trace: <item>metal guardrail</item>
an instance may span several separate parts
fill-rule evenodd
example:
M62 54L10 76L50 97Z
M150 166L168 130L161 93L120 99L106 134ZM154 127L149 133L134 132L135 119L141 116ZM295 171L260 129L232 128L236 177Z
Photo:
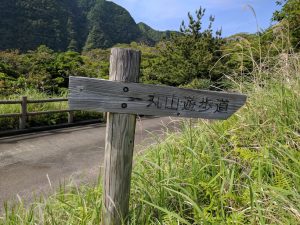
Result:
M69 100L66 98L51 99L37 100L30 100L26 97L28 96L23 96L21 100L0 100L0 104L21 104L20 113L0 114L0 118L4 118L19 117L19 129L21 130L26 128L26 123L29 115L30 116L58 113L68 113L68 123L70 124L74 123L74 110L58 110L46 111L32 112L28 112L27 108L28 104L42 103L57 102L65 102Z

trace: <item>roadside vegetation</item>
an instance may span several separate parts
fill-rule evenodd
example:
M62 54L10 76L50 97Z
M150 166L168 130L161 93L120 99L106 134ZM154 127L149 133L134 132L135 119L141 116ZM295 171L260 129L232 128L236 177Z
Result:
M167 134L164 140L154 136L158 143L136 156L133 170L130 205L128 224L189 224L259 224L300 225L300 62L299 45L296 28L288 25L291 18L299 18L299 12L291 9L298 9L297 0L282 1L283 10L275 13L274 17L279 23L265 31L260 31L256 34L238 34L224 40L218 34L213 34L210 27L206 29L201 29L202 9L196 11L196 19L189 13L190 23L187 28L182 24L182 35L160 42L155 48L135 43L120 46L133 47L142 51L144 59L142 65L142 82L163 84L186 87L228 90L244 93L249 96L246 106L228 120L215 122L203 120L184 120L179 131L175 134L165 130ZM24 204L21 199L14 204L5 204L0 219L0 224L6 225L19 224L101 224L102 182L100 177L97 185L62 185L52 196L38 198L29 206ZM103 77L108 67L108 61L95 60L100 55L97 51L107 54L108 50L93 50L77 56L94 60L93 67L84 66L79 68L98 68L96 73L82 73L97 77ZM56 90L50 93L58 95L64 91L63 81ZM70 53L52 53L56 54L72 54Z
M200 120L196 122L185 121L180 132L175 134L169 133L166 140L162 141L157 137L159 143L135 157L135 164L133 172L129 224L275 224L290 225L300 224L300 130L299 101L300 79L299 54L289 54L285 62L279 57L273 60L278 63L271 68L253 71L252 78L242 82L234 80L235 89L249 95L249 99L246 106L237 114L228 120L220 122L211 122ZM26 207L21 201L12 206L5 205L3 215L0 219L0 224L100 224L102 200L101 179L96 186L84 185L77 187L62 186L57 192L48 198L37 199L30 207Z

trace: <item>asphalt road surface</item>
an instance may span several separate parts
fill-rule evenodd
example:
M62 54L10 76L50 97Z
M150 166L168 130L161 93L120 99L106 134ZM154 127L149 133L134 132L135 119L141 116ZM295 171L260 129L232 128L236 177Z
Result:
M31 200L34 196L47 195L56 189L60 183L72 183L76 184L84 182L93 182L97 181L103 163L105 140L105 125L98 124L79 127L62 129L4 138L0 138L0 209L5 201L12 202L18 200L18 195L26 202ZM138 120L137 124L135 142L135 151L143 150L147 146L156 142L154 137L162 137L166 129L176 129L178 122L168 117L162 118L151 118Z

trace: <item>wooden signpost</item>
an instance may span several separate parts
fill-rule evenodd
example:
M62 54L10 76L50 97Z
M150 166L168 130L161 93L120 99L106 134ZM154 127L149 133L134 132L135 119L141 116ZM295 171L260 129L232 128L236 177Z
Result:
M119 225L124 223L128 214L131 176L135 132L136 114L144 115L173 116L210 119L218 119L223 120L228 118L244 105L247 97L241 94L196 90L186 89L164 86L138 84L141 58L141 52L129 49L125 49L113 48L111 52L110 65L110 81L105 80L81 77L70 77L69 90L70 90L69 99L70 110L83 110L104 112L108 112L106 136L104 171L103 205L102 220L102 225Z

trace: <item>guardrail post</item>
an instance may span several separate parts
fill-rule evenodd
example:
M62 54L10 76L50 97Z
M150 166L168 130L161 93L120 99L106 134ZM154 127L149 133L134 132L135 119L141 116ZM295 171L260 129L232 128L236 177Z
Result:
M74 113L75 112L71 111L69 112L68 113L68 123L70 124L74 123Z
M27 96L23 96L22 98L21 109L21 114L19 120L19 129L24 129L26 128L27 114Z

